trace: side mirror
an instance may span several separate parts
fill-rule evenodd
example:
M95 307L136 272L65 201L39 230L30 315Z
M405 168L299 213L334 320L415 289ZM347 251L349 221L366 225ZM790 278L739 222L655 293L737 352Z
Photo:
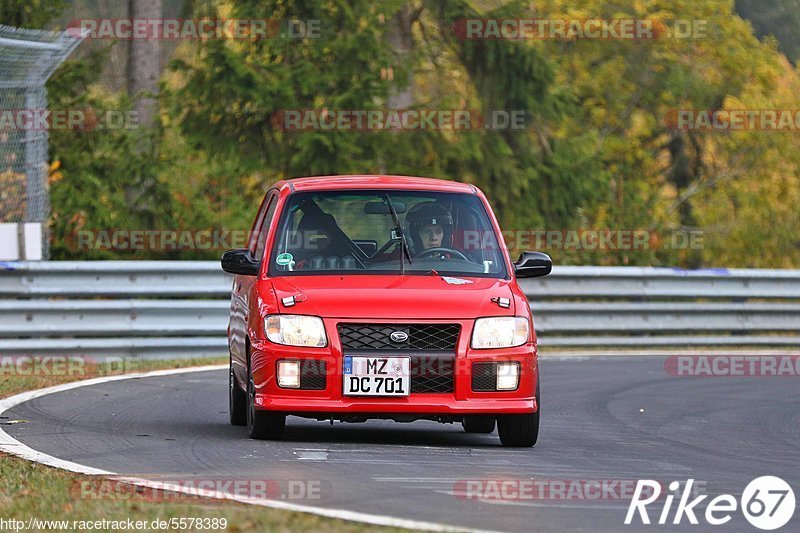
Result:
M252 258L248 249L237 249L224 252L221 259L221 265L223 270L227 273L253 276L257 276L259 272L259 262Z
M518 278L529 278L545 276L551 272L552 268L552 260L546 253L526 251L521 254L517 262L514 263L515 273Z

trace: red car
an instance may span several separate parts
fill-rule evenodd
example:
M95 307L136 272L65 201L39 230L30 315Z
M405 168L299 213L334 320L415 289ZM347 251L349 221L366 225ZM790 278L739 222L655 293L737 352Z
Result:
M525 251L516 263L511 263L498 223L483 193L473 185L425 178L390 176L330 176L279 181L267 192L254 223L248 249L227 251L222 258L222 269L234 275L228 336L230 353L229 398L231 424L247 426L251 439L281 439L288 415L333 421L360 422L375 418L407 422L424 419L447 423L460 422L467 432L492 433L496 426L504 446L534 446L539 430L539 378L536 339L529 304L515 279L547 275L553 266L547 254Z

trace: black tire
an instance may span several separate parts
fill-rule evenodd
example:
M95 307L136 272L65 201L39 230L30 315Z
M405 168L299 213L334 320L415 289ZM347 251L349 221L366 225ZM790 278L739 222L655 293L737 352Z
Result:
M474 415L464 416L462 422L462 426L467 433L491 434L495 428L495 418L490 416Z
M537 405L537 409L536 413L513 415L503 415L498 417L497 421L499 437L503 446L510 447L532 447L537 443L539 431L540 415L541 408L539 380L537 375L536 397Z
M285 428L286 414L255 410L255 389L252 375L248 370L247 414L247 423L249 438L259 440L282 440Z
M231 425L238 426L247 426L247 413L246 394L238 385L235 380L232 363L232 360L229 366L229 420Z

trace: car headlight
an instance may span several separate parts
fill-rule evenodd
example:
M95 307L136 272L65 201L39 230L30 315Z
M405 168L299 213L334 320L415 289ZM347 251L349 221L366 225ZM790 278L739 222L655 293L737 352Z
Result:
M528 320L523 317L489 317L477 319L474 327L471 344L472 349L479 349L502 348L518 346L525 344L529 338L529 327Z
M319 317L302 315L268 315L265 319L265 331L268 339L275 343L294 346L323 347L327 345L327 341L323 322Z

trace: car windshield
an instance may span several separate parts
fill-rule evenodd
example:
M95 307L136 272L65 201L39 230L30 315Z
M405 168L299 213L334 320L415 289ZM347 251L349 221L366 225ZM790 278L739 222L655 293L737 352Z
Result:
M505 262L487 212L479 198L473 194L386 190L360 191L297 192L290 197L280 219L277 237L269 259L269 276L317 274L380 274L405 272L414 275L430 274L432 270L442 275L506 278ZM407 247L403 251L403 235Z

